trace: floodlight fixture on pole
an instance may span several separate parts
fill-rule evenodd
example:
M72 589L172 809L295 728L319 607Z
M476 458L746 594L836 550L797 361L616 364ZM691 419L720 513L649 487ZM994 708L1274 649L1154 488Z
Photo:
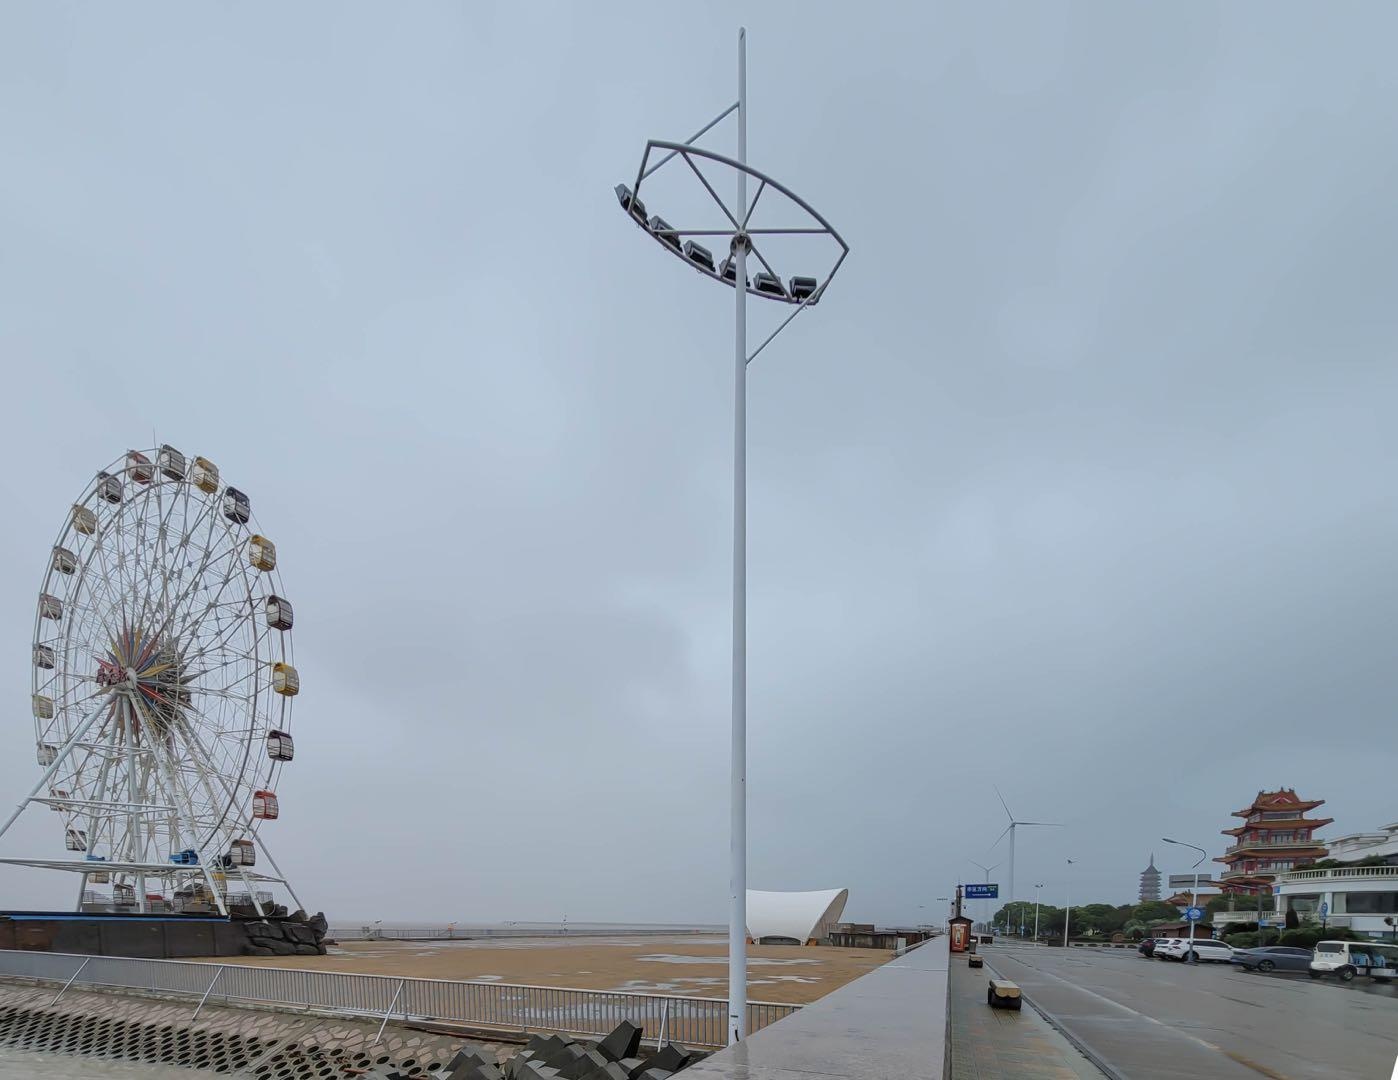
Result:
M1195 845L1168 838L1161 838L1164 842L1177 846L1181 846L1200 852L1200 857L1193 865L1193 869L1191 897L1191 908L1197 907L1198 885L1199 879L1198 868L1207 857L1207 852L1205 848ZM1189 948L1186 960L1190 963L1196 963L1197 959L1193 947L1197 919L1190 918L1189 923Z
M747 1035L746 814L746 368L797 315L819 302L850 249L825 218L787 187L747 163L746 30L738 34L738 98L685 142L648 139L632 185L618 184L615 191L622 208L631 221L694 271L735 290L732 660L730 795L730 878L728 1043L736 1043ZM676 227L652 208L650 217L642 197L642 182L678 158L722 212L726 223L720 228ZM784 236L824 237L833 242L829 269L804 265L783 282L765 248L767 241ZM789 314L749 353L747 340L747 296L790 306ZM695 146L695 142L731 114L737 114L737 157L731 157ZM772 206L796 208L799 224L779 223L768 227L753 219L760 203L765 214ZM731 206L720 196L708 173L726 172L737 193ZM717 264L705 237L728 240L728 256ZM763 267L749 279L746 268L751 254ZM748 179L757 182L756 192L748 199Z

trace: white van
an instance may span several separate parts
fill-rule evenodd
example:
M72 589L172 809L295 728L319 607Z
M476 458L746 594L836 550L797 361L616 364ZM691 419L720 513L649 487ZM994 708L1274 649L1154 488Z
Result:
M1366 975L1373 979L1398 979L1398 945L1355 941L1320 941L1316 946L1309 968L1311 979L1333 974L1347 983L1357 975Z

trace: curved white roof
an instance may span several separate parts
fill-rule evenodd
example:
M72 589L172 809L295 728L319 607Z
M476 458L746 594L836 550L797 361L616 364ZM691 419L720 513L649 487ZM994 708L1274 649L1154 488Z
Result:
M778 937L791 939L803 944L814 938L824 938L841 917L848 898L848 889L815 891L747 891L747 920L749 937L755 940Z

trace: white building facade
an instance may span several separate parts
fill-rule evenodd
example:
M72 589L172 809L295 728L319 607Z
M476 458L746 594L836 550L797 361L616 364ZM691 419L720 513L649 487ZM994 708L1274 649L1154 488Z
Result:
M1384 826L1379 832L1347 835L1330 841L1330 857L1350 863L1372 857L1385 858L1386 865L1362 866L1351 865L1325 869L1304 869L1279 875L1273 887L1278 909L1277 916L1283 919L1287 910L1293 910L1305 922L1323 921L1328 927L1344 927L1373 938L1398 940L1398 823Z

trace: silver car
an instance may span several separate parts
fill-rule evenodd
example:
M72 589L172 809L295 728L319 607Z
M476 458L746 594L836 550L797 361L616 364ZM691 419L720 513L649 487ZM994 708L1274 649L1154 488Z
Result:
M1269 972L1274 970L1303 972L1308 971L1313 955L1312 950L1296 947L1271 946L1237 950L1231 961L1247 970L1256 970L1262 972Z

